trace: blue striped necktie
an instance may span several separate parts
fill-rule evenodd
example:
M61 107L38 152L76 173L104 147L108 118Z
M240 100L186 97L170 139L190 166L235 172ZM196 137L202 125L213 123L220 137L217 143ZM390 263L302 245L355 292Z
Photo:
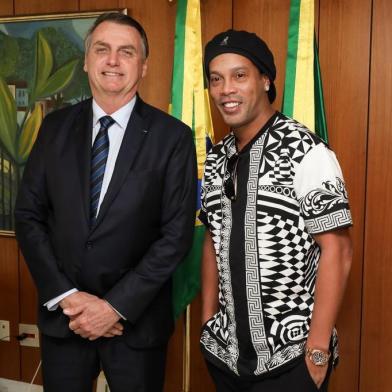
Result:
M115 121L109 116L105 116L99 119L101 126L95 140L92 149L91 169L90 180L90 226L92 226L96 218L102 185L105 172L105 169L109 151L109 146L108 129Z

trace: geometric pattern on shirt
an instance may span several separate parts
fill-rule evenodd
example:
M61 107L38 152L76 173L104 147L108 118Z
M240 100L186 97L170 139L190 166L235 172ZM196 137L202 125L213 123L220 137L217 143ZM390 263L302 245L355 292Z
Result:
M285 347L281 350L275 351L271 357L267 365L268 370L272 370L284 364L293 359L297 358L303 354L306 342L304 340L303 342L295 343Z
M271 328L271 344L275 344L275 342L279 342L282 347L286 346L288 344L295 342L303 342L306 335L308 331L307 327L309 324L310 319L309 315L302 315L296 314L285 317L282 317L280 321L274 321ZM275 352L280 350L276 350L277 347L275 347Z
M336 366L339 358L339 351L338 340L338 336L336 328L333 329L332 337L332 341L331 345L332 361L334 366Z
M237 368L237 364L236 357L227 346L222 346L216 338L216 335L211 334L210 330L205 328L202 332L200 341L204 348L206 350L215 357L220 359L224 363L237 375L240 376Z
M101 125L98 133L94 141L91 154L90 188L90 226L94 221L97 214L101 190L105 172L106 163L109 151L109 147L108 128L116 122L109 116L104 116L99 119Z
M229 253L231 229L232 218L231 205L231 201L224 195L221 200L222 206L222 223L220 249L219 251L218 264L221 291L219 297L221 300L220 305L223 309L222 314L227 313L226 323L222 326L222 334L227 334L227 351L231 359L228 365L234 372L238 374L237 362L239 354L237 334L236 331L237 326L235 320L234 300L232 288L230 267L229 260Z
M336 177L334 183L330 180L322 183L322 187L313 190L309 192L303 197L299 201L302 213L310 231L313 234L330 230L336 227L342 227L350 225L352 220L350 211L348 205L348 198L346 189L341 178Z
M272 320L272 324L268 341L273 353L271 359L266 363L266 367L270 370L283 364L291 359L301 355L304 343L308 333L313 305L314 286L319 256L319 247L306 230L305 224L302 218L298 218L298 205L293 204L289 210L290 201L287 197L286 209L278 211L283 205L281 199L277 199L275 207L270 206L275 211L275 215L270 215L264 211L258 211L257 217L258 225L258 237L263 245L259 248L260 258L261 283L263 288L263 299L265 316ZM259 186L259 195L260 205L264 205L264 200L271 202L272 196L269 192L261 191Z
M321 140L314 136L302 125L291 119L282 117L277 117L273 125L268 132L268 140L263 153L263 159L261 163L261 171L264 172L273 171L276 163L281 159L285 159L288 155L293 163L300 163L308 151L321 142Z
M267 213L260 211L257 216L260 243L265 244L259 249L260 255L260 270L263 293L264 311L273 320L279 319L280 315L294 309L298 309L308 314L310 314L313 303L312 293L309 293L309 289L305 283L305 275L307 266L306 262L314 262L307 259L308 250L316 244L305 230L304 223L296 225L292 219L276 215L270 217Z
M222 344L227 345L229 338L228 333L227 308L227 304L223 295L222 292L227 289L228 284L227 279L224 279L218 283L219 303L220 304L219 311L212 319L208 321L207 325L211 329ZM222 223L222 211L219 213L212 212L210 207L207 214L209 221L214 222L210 230L215 249L220 249L222 237L221 233ZM209 196L209 207L214 204L221 203L221 192L222 186L214 185L209 185L202 188L202 199L204 192L207 192ZM225 274L220 265L220 263L218 263L219 276ZM206 207L202 207L202 209Z
M310 232L314 234L320 233L332 230L338 227L344 227L348 226L352 224L352 219L351 215L350 210L345 209L343 210L339 210L322 216L317 218L311 219L306 219L306 224Z
M348 196L342 179L335 177L335 183L329 180L322 183L322 187L313 190L309 192L303 197L299 201L305 219L322 214L325 210L332 211L337 208L341 209L339 205L340 204L348 205Z
M269 176L272 184L283 185L287 185L289 186L293 184L294 172L294 167L289 155L289 148L282 148L280 155L275 164Z
M293 179L297 169L308 152L323 141L296 122L279 113L271 127L265 131L266 138L260 165L257 199L257 211L256 232L258 248L258 256L263 317L268 319L269 328L265 330L271 355L265 366L266 370L282 365L303 353L303 345L307 336L313 303L314 284L320 255L320 251L311 234L293 187ZM248 306L234 301L229 286L222 284L230 279L229 255L221 252L222 246L221 242L224 238L227 250L228 226L231 231L231 215L223 212L227 207L226 200L222 187L227 159L232 152L235 140L232 133L214 147L207 157L203 182L202 211L207 218L208 229L212 232L217 259L220 283L219 316L213 318L225 316L219 323L212 324L208 322L202 333L201 344L218 359L226 364L237 375L234 359L241 356L236 338L236 321L231 306ZM267 232L269 239L263 238L263 230L259 229L263 219L268 225L280 228L273 236L270 228ZM281 282L271 283L271 274L285 277ZM349 205L339 204L339 208L349 217ZM287 311L278 315L274 310L275 305ZM341 227L341 221L335 219L333 228ZM214 186L220 187L220 202ZM227 347L218 334L228 339ZM294 241L291 245L283 246L290 238ZM328 216L331 212L327 210L321 216ZM272 301L283 301L285 305L279 302L272 306ZM301 342L295 340L301 338L301 330L304 338ZM252 375L255 369L248 369ZM338 353L334 347L334 356ZM248 235L256 235L249 231Z
M214 332L215 335L223 345L227 346L228 342L228 334L227 325L228 327L226 308L222 310L218 311L218 312L212 319L207 322L207 324L210 330Z
M266 205L273 211L278 212L272 226L277 225L271 230L281 227L281 238L277 235L269 236L267 243L275 243L270 250L268 246L262 247L262 252L269 254L265 258L264 266L259 269L265 274L263 288L263 294L264 310L274 321L269 341L273 354L271 359L264 365L269 369L279 366L302 353L303 347L302 342L295 346L294 341L306 338L310 320L309 316L313 307L313 293L316 268L312 265L317 262L319 256L318 247L307 233L303 221L301 230L289 220L285 223L280 216L290 216L298 221L299 204L290 202L295 196L295 192L292 187L294 175L294 163L299 163L308 151L316 144L314 139L306 134L301 139L301 134L296 131L287 136L285 127L295 125L294 121L285 122L278 119L275 123L276 129L269 130L268 137L268 145L265 149L261 172L270 168L269 175L271 185L259 185L259 204ZM301 308L306 316L289 315L290 323L284 326L285 320L277 320L282 312ZM309 251L309 255L315 255L312 259L293 264L288 262L301 253L302 261L306 256L307 251L312 246L315 251ZM295 245L294 250L283 244L290 241ZM274 265L277 270L272 269L268 272L267 263ZM286 264L280 264L279 256L286 260ZM285 348L283 344L291 344ZM296 283L302 281L302 286ZM276 346L275 342L281 343ZM276 331L276 336L272 332ZM308 282L307 286L304 281Z
M219 275L219 311L212 319L207 322L207 326L214 335L213 339L211 333L206 330L202 333L201 342L204 348L222 361L236 374L238 374L237 362L239 353L238 348L238 343L234 313L234 304L232 290L229 260L229 252L232 216L231 213L231 202L224 193L223 188L223 184L226 174L226 157L235 154L235 138L226 138L226 142L223 146L225 153L219 157L215 154L213 149L212 154L207 157L207 161L212 163L209 166L206 161L204 178L209 178L208 184L204 184L204 192L202 187L202 209L211 223L210 230L214 245L217 258L217 263Z
M253 346L257 356L257 366L254 372L258 376L266 371L266 364L271 356L267 341L267 337L264 324L262 299L260 283L259 258L257 240L256 213L258 193L258 189L259 167L261 160L265 138L265 132L254 144L250 150L249 173L247 187L247 198L244 227L245 231L245 264L247 304L251 338Z

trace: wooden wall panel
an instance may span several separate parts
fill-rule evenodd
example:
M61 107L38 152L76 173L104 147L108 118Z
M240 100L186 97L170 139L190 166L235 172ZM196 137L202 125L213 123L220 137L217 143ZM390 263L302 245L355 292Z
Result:
M285 67L287 48L287 40L290 0L282 0L278 1L272 0L234 0L233 19L233 27L238 30L245 30L256 33L265 41L270 48L273 54L277 71L277 75L275 83L277 92L277 98L274 104L275 108L280 110L281 106L285 76Z
M366 165L366 155L368 108L371 5L371 0L361 0L355 1L343 0L341 1L320 1L319 49L330 144L337 156L342 167L347 185L354 222L352 233L354 252L353 265L344 301L337 324L339 330L341 361L332 379L332 391L358 391L361 303L361 292L363 253L364 208Z
M80 6L79 10L82 11L111 10L118 9L121 7L118 5L119 1L120 0L80 0Z
M164 392L179 392L182 390L183 380L183 358L184 336L184 318L180 317L177 321L174 335L170 338L167 356L166 373L165 381Z
M20 322L30 324L36 323L36 319L38 303L37 295L34 283L31 276L22 254L19 249L19 259L20 267L19 265L20 297Z
M19 273L20 291L19 289L20 299L19 303L20 311L19 322L25 324L37 324L37 312L38 302L36 290L28 268L20 251L19 252ZM25 382L31 382L40 361L40 348L20 346L21 354L20 364L21 370L21 375L20 379ZM40 371L34 382L36 384L42 384L42 378Z
M52 13L73 12L77 12L79 9L79 0L48 0L44 1L40 0L14 0L15 4L15 15L43 14Z
M0 2L0 15L3 16L12 16L14 11L14 0L3 0L1 1Z
M204 47L215 35L232 28L232 14L233 12L232 7L233 0L205 0L201 2L202 35L203 47L203 54L204 52ZM224 123L221 116L211 100L211 111L213 122L215 139L215 143L219 141L228 133L228 128Z
M392 114L391 110L392 94L392 27L391 23L392 13L392 3L388 0L373 0L371 81L370 100L370 111L368 153L368 168L366 198L366 223L363 301L361 371L360 392L383 392L392 390L392 358L390 354L392 349L392 297L391 293L392 281L392 211L391 206L392 180Z
M176 10L176 3L167 0L156 2L140 0L119 0L119 8L129 8L131 15L141 22L146 31L149 40L150 50L150 56L148 60L148 68L147 75L142 83L140 91L141 97L147 102L159 108L164 111L168 110L169 101L173 59L175 22Z
M19 346L19 342L15 339L18 334L19 312L19 282L18 259L18 252L14 237L0 237L0 319L10 321L10 341L0 341L0 377L7 378L18 379L20 375L19 354L20 356Z

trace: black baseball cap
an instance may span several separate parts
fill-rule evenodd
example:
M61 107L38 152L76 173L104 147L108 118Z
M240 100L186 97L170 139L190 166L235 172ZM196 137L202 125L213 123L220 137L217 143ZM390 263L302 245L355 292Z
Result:
M271 104L276 98L276 89L274 83L276 76L276 68L274 62L274 58L272 53L265 42L254 33L230 29L215 36L212 40L208 42L205 48L204 59L204 66L207 77L209 78L209 64L213 58L221 54L228 53L233 53L241 55L247 58L254 63L261 73L267 75L270 80L270 88L268 92L269 100Z

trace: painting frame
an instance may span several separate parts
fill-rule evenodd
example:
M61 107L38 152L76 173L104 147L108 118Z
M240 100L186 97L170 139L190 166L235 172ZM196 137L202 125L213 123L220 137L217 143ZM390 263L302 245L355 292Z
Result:
M97 17L103 13L114 12L129 13L127 8L63 13L0 17L0 43L4 51L0 56L0 237L15 237L13 212L17 192L27 159L33 145L44 116L51 111L77 102L88 97L89 87L87 77L83 70L84 48L84 36Z

